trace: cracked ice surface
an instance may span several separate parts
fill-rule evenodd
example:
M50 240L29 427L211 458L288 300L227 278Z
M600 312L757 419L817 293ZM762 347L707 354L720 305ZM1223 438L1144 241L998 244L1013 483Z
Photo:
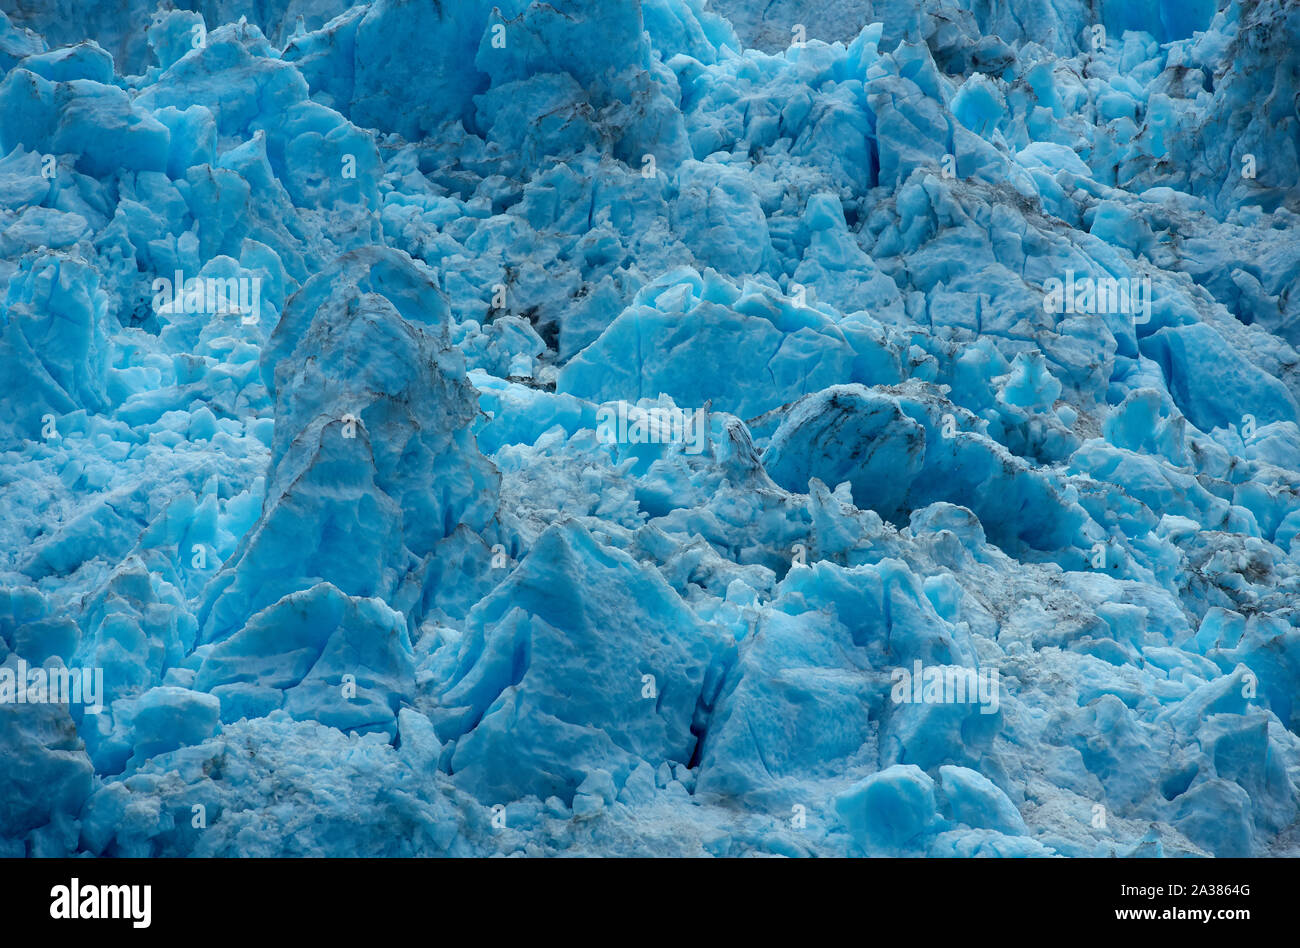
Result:
M253 23L225 0L173 12L140 1L2 0L0 48L0 855L456 855L573 853L671 855L1296 855L1300 766L1300 153L1300 8L1285 0L1086 2L899 0L841 3L663 0L278 2ZM66 704L28 687L68 668L88 687Z

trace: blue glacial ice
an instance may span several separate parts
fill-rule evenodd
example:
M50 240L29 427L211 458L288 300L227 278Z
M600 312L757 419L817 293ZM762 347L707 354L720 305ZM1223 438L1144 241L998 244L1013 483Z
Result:
M1022 0L964 5L953 0L563 0L282 0L249 5L0 1L0 856L501 855L1300 856L1300 49L1300 8L1288 0Z

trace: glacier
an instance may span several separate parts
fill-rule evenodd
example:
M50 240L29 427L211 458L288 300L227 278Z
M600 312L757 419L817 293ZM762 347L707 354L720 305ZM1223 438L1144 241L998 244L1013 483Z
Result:
M0 856L1300 856L1300 6L1292 0L500 0L0 1Z

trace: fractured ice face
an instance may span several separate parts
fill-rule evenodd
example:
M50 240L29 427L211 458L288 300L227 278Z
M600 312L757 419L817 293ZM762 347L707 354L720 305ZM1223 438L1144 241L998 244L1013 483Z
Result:
M193 11L60 0L0 12L0 751L0 855L489 855L494 853L928 855L1292 855L1300 741L1300 114L1300 9L1281 0L956 4L949 0L552 2L284 0L251 17L223 0Z

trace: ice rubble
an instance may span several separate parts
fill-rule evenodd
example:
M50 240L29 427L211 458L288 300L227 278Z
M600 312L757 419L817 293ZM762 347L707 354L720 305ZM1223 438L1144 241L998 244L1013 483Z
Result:
M103 668L106 706L0 703L0 854L602 854L1226 855L1294 853L1300 754L1300 418L1297 54L1300 9L1284 2L996 3L964 11L946 0L885 0L853 5L867 23L837 18L838 4L718 2L748 43L700 0L447 2L287 0L254 25L224 0L191 11L64 0L8 4L0 22L0 430L3 434L0 672L29 666ZM621 400L650 410L708 409L707 449L599 438L598 410ZM896 700L897 669L996 672L994 703ZM1148 285L1144 312L1045 311L1045 285L1064 280ZM185 281L256 281L258 311L187 304ZM178 302L156 306L156 279L176 276ZM786 48L799 21L811 38Z

